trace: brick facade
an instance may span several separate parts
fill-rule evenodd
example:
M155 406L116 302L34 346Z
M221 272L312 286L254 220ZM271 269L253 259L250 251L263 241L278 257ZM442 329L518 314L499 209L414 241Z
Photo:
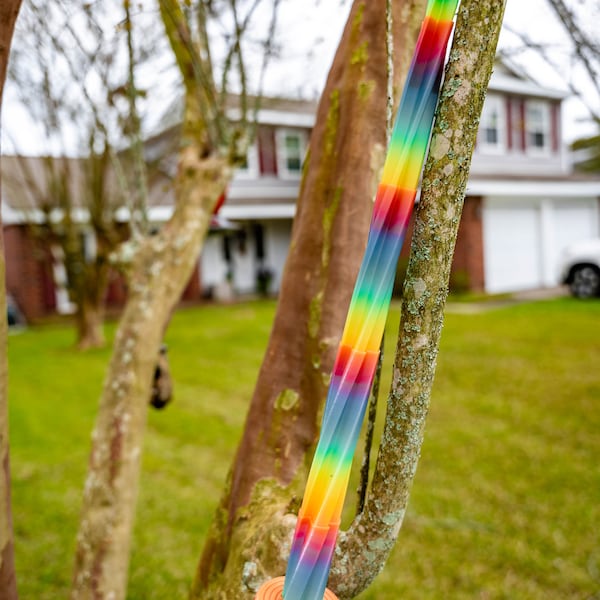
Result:
M482 219L482 197L466 197L457 238L450 278L450 289L454 291L471 291L480 292L484 290L483 242ZM414 214L410 220L400 257L398 273L403 278L408 262L414 224ZM399 295L401 291L401 284L397 283L395 287L395 294Z
M465 200L455 250L451 278L451 287L480 292L484 290L484 259L482 213L482 197L467 196Z
M6 265L6 283L7 293L13 297L27 321L34 321L57 311L56 296L51 255L28 231L25 225L3 225ZM127 296L127 286L121 274L113 270L109 275L106 297L106 306L118 309L125 304ZM194 270L182 295L182 301L193 302L202 299L199 265Z
M7 225L3 229L5 246L6 268L6 285L7 291L14 299L27 320L34 320L52 312L56 309L56 301L52 271L52 265L48 251L44 250L32 236L28 235L26 227L19 225Z

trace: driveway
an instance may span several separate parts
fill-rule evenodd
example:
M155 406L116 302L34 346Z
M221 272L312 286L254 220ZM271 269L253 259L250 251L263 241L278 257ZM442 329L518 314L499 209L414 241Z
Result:
M513 293L507 296L503 295L496 299L492 296L485 300L477 301L452 302L452 299L447 302L445 312L452 314L475 314L503 308L526 302L532 302L568 296L569 291L567 286L557 286L557 287L528 290Z

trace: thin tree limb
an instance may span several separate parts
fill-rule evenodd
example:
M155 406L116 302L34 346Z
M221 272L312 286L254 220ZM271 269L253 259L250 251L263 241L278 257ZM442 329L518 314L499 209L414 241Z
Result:
M374 476L363 513L356 518L348 531L340 537L330 578L330 587L341 600L353 598L367 587L383 566L396 541L405 514L421 448L434 375L452 258L479 120L492 67L506 0L463 0L460 10L423 181L421 201L418 206L410 260L404 289L402 315L391 390L389 397L385 425Z
M134 205L141 221L141 228L144 233L148 233L149 227L147 208L148 204L147 173L146 164L144 158L144 147L142 137L141 124L137 104L138 91L135 80L135 55L134 51L130 0L122 0L126 17L126 30L128 65L128 77L127 94L129 102L129 115L131 123L131 129L130 136L132 140L131 152L133 157L135 182L133 191L135 199ZM132 214L130 219L134 220L138 218L136 214Z

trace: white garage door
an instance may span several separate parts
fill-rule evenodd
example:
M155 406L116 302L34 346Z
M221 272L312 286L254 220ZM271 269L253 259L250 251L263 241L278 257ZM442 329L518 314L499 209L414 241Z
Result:
M542 286L542 266L539 204L534 201L524 200L519 203L488 198L485 202L483 217L484 255L484 271L486 291L492 293L508 292Z
M558 262L563 249L572 242L600 236L598 202L595 198L583 199L543 199L485 198L483 213L484 261L485 288L488 293L499 293L556 285L558 281Z
M552 205L552 216L549 230L547 234L548 241L546 248L545 281L546 285L556 285L558 281L558 261L565 247L575 242L599 236L599 227L598 206L597 202L578 200L569 201L563 200L553 200Z

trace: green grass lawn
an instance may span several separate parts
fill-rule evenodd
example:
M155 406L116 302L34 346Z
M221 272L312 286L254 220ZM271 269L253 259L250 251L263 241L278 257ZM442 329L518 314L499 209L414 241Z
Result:
M447 315L424 447L407 515L396 548L384 571L361 599L600 599L600 302L580 302L567 298L503 308L477 315ZM150 412L130 572L129 600L184 600L241 429L274 314L273 302L259 302L227 307L201 307L177 312L166 336L177 394L174 403L163 412ZM30 330L9 339L12 475L18 581L22 600L51 600L67 598L82 488L93 422L109 350L79 354L71 348L72 330L55 325ZM399 317L396 306L388 324L387 374ZM389 374L381 389L387 391Z

